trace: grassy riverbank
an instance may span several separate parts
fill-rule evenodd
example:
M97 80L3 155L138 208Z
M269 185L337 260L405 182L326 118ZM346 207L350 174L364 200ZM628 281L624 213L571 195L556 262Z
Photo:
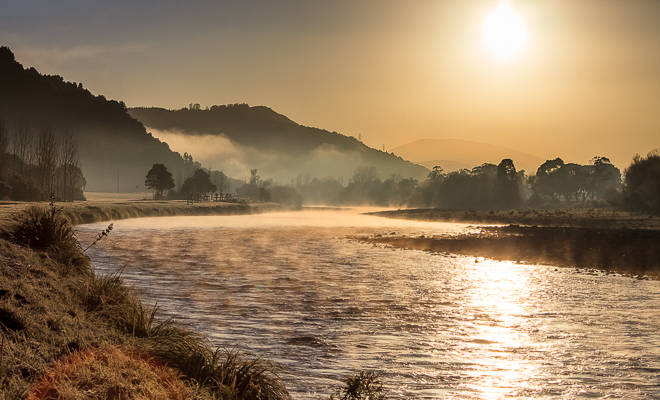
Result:
M454 237L411 237L385 236L362 238L363 241L402 248L467 255L502 260L545 264L583 269L595 269L641 277L646 276L656 279L660 278L660 218L612 210L577 209L548 211L509 211L505 212L414 209L379 212L373 214L386 217L427 221L471 223L477 225L505 225L501 226L483 226L481 233Z
M73 399L244 399L289 399L288 393L277 375L278 368L257 357L212 348L205 338L170 321L156 319L156 310L146 306L123 284L120 275L97 276L74 236L72 226L56 207L25 212L12 224L4 224L0 241L0 332L2 339L0 346L0 399L43 399L50 398Z
M182 216L231 215L249 214L285 210L282 205L271 203L233 203L215 202L187 204L185 200L171 200L165 201L129 199L117 197L108 199L99 199L77 202L58 203L58 208L62 208L62 214L71 221L74 225L79 224L118 220L122 219L146 217ZM11 223L12 217L32 207L46 207L48 203L7 202L0 202L0 226Z

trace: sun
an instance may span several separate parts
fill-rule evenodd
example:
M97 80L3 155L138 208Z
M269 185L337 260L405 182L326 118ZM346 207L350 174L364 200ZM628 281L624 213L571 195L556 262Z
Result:
M513 8L508 2L502 2L498 6L487 18L483 26L483 36L484 42L487 47L497 58L504 59L508 59L520 53L524 48L527 41L527 31L523 19Z

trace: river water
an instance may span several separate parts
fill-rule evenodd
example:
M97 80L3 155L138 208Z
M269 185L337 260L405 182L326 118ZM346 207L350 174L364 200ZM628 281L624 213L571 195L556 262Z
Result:
M402 221L362 215L349 209L236 216L147 218L117 221L110 235L88 250L98 273L109 273L126 265L123 276L149 304L158 303L165 318L171 316L208 336L215 345L258 353L286 367L283 378L294 399L327 398L346 375L366 368L380 374L390 398L496 399L505 398L615 398L638 399L660 398L660 283L602 274L576 273L575 269L492 261L487 259L379 247L352 240L347 236L382 234L413 235L451 235L476 229L467 225ZM94 224L77 227L81 242L89 242L108 224Z

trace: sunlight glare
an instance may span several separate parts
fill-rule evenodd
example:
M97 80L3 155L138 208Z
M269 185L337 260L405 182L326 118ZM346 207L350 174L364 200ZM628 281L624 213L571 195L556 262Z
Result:
M519 53L523 48L527 40L527 34L525 25L521 16L517 14L510 4L506 2L502 2L488 17L485 22L483 28L483 35L484 41L489 50L497 57L501 59L509 58Z

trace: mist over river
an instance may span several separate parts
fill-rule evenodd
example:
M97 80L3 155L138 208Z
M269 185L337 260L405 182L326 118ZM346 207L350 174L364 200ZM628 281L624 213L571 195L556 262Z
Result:
M208 336L215 345L255 352L287 367L282 379L295 399L327 397L347 374L366 369L379 372L390 397L461 399L537 398L615 398L638 399L660 398L660 283L610 275L577 273L574 269L512 263L374 246L345 238L354 235L390 234L425 235L457 234L475 229L466 225L395 220L358 214L360 210L322 210L240 216L147 218L116 221L114 231L88 251L98 274L113 272L125 265L124 280L138 291L147 304L159 303L163 317L171 317ZM89 243L108 223L77 226L80 242Z

